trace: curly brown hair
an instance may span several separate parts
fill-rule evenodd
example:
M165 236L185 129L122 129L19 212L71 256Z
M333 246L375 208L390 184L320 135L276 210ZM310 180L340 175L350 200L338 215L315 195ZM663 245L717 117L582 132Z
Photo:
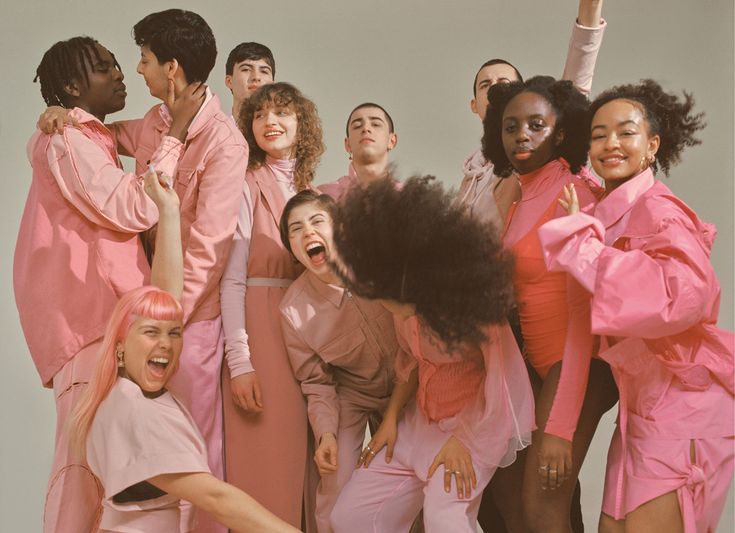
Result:
M648 122L650 135L659 135L660 142L655 161L650 165L655 174L659 166L667 177L671 166L679 163L684 148L701 144L701 140L694 134L705 127L704 112L693 114L694 100L691 93L683 92L683 98L673 93L665 92L659 83L651 79L642 79L639 84L629 84L616 86L599 94L589 107L587 132L589 136L593 117L600 108L611 101L619 99L629 100L638 104Z
M279 82L262 86L252 94L250 98L243 103L239 118L239 126L248 143L250 150L248 169L259 169L265 162L266 153L257 143L253 134L252 127L254 114L258 111L273 106L281 106L290 108L295 112L297 119L297 142L294 157L297 161L294 173L294 179L297 190L301 191L307 188L314 178L316 168L325 149L322 139L322 127L316 105L291 84L283 82Z
M366 187L357 187L350 191L340 207L334 227L336 249L348 274L342 273L345 282L356 294L372 299L382 299L415 305L417 315L450 350L466 342L475 344L484 340L483 325L505 321L513 301L512 286L512 257L504 248L492 225L479 222L454 200L454 195L448 192L430 176L409 178L399 190L391 180L379 180Z

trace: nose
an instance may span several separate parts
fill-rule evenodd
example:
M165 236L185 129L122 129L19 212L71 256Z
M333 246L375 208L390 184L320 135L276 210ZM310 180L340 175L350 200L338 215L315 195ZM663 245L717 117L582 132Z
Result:
M118 68L115 69L115 75L114 73L115 79L116 79L120 81L124 80L124 75L122 71Z
M527 142L530 138L529 129L527 126L522 126L517 129L515 142L519 144Z
M140 60L136 68L136 72L141 75L143 74L142 66L142 62Z
M255 70L254 69L251 73L251 80L255 82L260 82L261 78L261 75L259 71Z
M606 150L612 150L618 147L619 145L619 139L616 133L611 133L606 137L605 141L605 145L604 146Z

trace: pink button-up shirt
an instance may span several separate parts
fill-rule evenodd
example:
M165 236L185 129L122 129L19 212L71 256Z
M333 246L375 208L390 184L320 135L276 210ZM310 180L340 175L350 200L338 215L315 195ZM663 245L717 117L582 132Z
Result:
M513 201L517 200L520 194L520 189L517 179L513 176L502 178L495 177L493 164L485 159L480 148L465 159L463 167L464 177L459 190L458 197L463 204L467 205L472 213L487 222L491 222L501 230L509 208ZM573 82L578 89L586 95L590 93L597 56L602 42L604 32L607 24L603 19L598 27L592 28L583 26L575 22L569 44L568 52L562 78Z
M227 261L236 225L248 159L248 147L242 135L231 118L220 110L219 98L208 91L207 99L190 125L174 182L174 187L180 198L182 241L184 249L184 288L182 299L186 323L212 319L220 315L219 283ZM164 105L152 107L143 119L118 122L110 125L123 154L135 156L137 169L142 172L147 166L155 147L170 129L171 118Z
M350 163L348 167L348 173L337 180L336 181L323 184L317 186L320 192L328 195L338 202L345 196L348 191L359 184L358 177L353 165Z
M344 387L377 399L388 398L392 390L394 361L398 347L392 315L378 302L359 298L346 289L323 282L308 270L290 286L281 303L282 327L284 339L295 375L307 400L309 418L317 440L325 433L337 434L339 422L339 391Z
M695 438L733 435L733 334L716 328L720 294L720 287L710 261L710 253L715 234L714 226L703 222L662 183L654 180L651 170L647 170L614 190L597 205L593 216L583 213L554 220L544 225L539 232L549 269L569 272L591 295L591 332L604 336L600 357L610 362L621 392L621 414L630 411L636 424L650 427L635 427L636 432L668 437ZM565 351L562 373L589 365L589 357ZM720 390L731 399L718 405L707 404L713 398L722 398ZM665 393L669 399L661 405L660 399Z
M145 283L150 272L137 235L157 222L158 214L156 206L144 193L141 178L122 170L111 133L98 119L76 107L69 114L79 122L78 126L67 125L62 134L47 135L37 130L28 143L28 156L33 168L33 177L19 230L14 259L14 289L22 327L33 359L44 385L48 386L56 373L82 348L101 337L113 308L122 294ZM157 169L170 174L175 172L181 145L177 140L168 137L160 139L150 157Z

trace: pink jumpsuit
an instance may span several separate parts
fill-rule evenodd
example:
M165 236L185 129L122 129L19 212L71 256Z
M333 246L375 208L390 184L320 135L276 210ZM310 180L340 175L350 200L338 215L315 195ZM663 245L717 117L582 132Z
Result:
M476 518L483 490L498 467L507 466L515 460L516 452L529 444L531 432L534 428L534 402L524 363L508 325L485 327L487 340L480 345L463 349L462 353L449 353L420 326L418 317L414 316L404 321L396 320L396 329L399 341L405 352L399 352L396 367L397 379L405 381L414 367L418 367L419 382L416 399L405 406L399 421L392 463L385 463L385 447L378 453L367 469L357 469L341 493L332 515L334 532L364 533L408 531L422 506L426 532L457 532L476 533ZM445 493L442 467L428 480L427 475L433 460L447 441L453 435L469 450L477 477L477 488L468 499L457 499L456 490Z
M316 498L316 519L319 533L328 533L332 531L329 518L339 492L351 476L360 455L368 421L371 416L381 416L387 405L393 386L395 356L398 348L392 316L380 303L353 296L349 290L323 282L311 272L306 271L288 289L281 304L282 327L288 353L294 373L307 400L308 415L317 445L326 432L336 436L338 449L337 473L321 477Z
M90 467L101 481L104 488L103 511L100 526L102 532L116 533L189 532L194 526L192 515L186 523L181 524L180 500L150 485L146 480L162 474L209 472L205 443L192 417L181 403L168 391L155 398L147 398L136 383L126 378L118 378L110 392L100 405L90 429L87 444L87 456Z
M219 478L223 476L222 398L220 384L221 367L224 354L219 292L219 285L231 247L248 159L248 146L232 119L221 111L218 97L208 90L205 101L189 127L185 144L173 185L180 199L182 242L184 250L184 288L182 300L185 315L184 346L179 369L169 383L170 389L191 412L206 440L212 473ZM115 122L112 126L121 153L134 156L137 170L146 169L152 148L168 133L172 118L164 105L154 106L141 120ZM225 530L204 514L197 529L199 533Z
M487 222L492 222L501 231L510 207L520 196L520 187L516 177L500 178L494 175L494 166L484 158L480 148L467 157L463 166L463 177L458 194L459 200L469 208L472 213ZM585 27L575 22L569 44L568 52L562 78L573 82L577 88L585 94L590 93L596 61L606 26L604 19L600 25L594 28Z
M307 477L307 468L311 467L307 449L308 424L305 401L292 371L281 331L279 306L287 288L304 269L282 246L278 226L279 220L288 197L296 193L292 178L296 160L278 160L267 157L263 167L248 171L240 215L232 252L222 283L222 305L226 344L226 366L223 373L226 473L226 480L247 492L272 512L295 527L300 527ZM257 373L263 396L263 413L249 415L233 402L230 384L232 378L253 371Z
M141 179L122 170L111 133L98 119L76 107L69 114L79 122L79 126L66 126L62 134L47 135L37 131L28 143L28 154L33 170L33 177L20 226L14 259L14 288L21 324L32 356L44 386L53 386L57 411L56 445L44 512L44 532L77 532L91 530L98 518L101 493L86 464L71 455L65 430L67 418L76 400L84 390L93 373L107 321L121 294L147 283L150 271L137 235L157 222L157 207L144 193ZM175 172L181 145L176 139L164 138L151 158L158 168L168 174Z
M539 231L549 268L569 272L591 295L591 331L603 336L600 356L610 364L621 394L618 423L609 451L602 512L616 519L624 519L626 515L648 501L672 491L677 492L686 533L714 531L723 508L732 476L735 439L733 396L733 334L716 328L720 288L709 258L715 234L714 226L703 222L661 182L655 181L649 169L612 191L595 209L595 218L582 213L549 222Z

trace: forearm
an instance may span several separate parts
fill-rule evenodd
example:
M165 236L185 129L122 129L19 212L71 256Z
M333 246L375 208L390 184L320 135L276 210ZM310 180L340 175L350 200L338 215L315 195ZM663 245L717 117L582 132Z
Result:
M156 237L155 253L152 260L151 283L156 286L170 293L179 300L183 291L183 255L182 251L179 210L174 207L162 210L159 214L159 222Z
M414 368L409 376L408 381L395 384L389 403L384 414L385 418L389 417L396 419L405 405L416 393L418 386L418 369Z
M593 28L599 26L601 22L601 15L603 3L603 0L580 0L577 21L582 26Z

